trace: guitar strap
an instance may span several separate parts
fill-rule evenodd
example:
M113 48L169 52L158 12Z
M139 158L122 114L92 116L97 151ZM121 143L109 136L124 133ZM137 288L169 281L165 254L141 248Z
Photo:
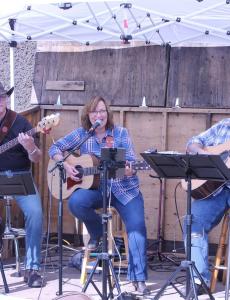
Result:
M0 143L1 143L7 134L14 123L15 119L16 119L17 113L13 111L8 109L5 117L0 127Z
M110 135L106 136L106 148L113 148L114 146L114 142L113 129L112 131L112 135Z

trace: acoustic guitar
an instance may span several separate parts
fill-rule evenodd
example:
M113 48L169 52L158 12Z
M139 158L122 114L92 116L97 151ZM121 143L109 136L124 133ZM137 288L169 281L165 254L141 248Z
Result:
M25 132L27 135L32 136L37 133L40 132L45 134L49 133L52 128L53 127L58 125L60 120L60 114L59 113L55 114L49 115L45 117L40 121L38 123L36 127L29 130L30 131ZM15 146L19 143L18 140L18 138L17 137L0 146L0 154L1 154Z
M225 182L206 180L202 180L194 179L192 180L191 181L191 194L192 198L196 200L199 199L204 199L216 192L219 189L225 185ZM229 154L230 146L230 140L226 142L226 143L208 147L207 147L203 149L207 151L211 154L218 155L220 155L223 160L228 168L230 167L230 157L229 159L230 152ZM187 183L183 178L181 181L181 185L184 190L187 191Z
M75 190L79 188L88 189L94 189L98 188L100 181L100 171L99 167L100 161L94 155L86 154L80 156L71 154L66 161L77 169L79 173L78 178L82 179L79 183L67 176L66 180L63 184L62 189L62 195L63 199L68 198ZM57 199L59 198L59 185L60 181L59 174L59 170L57 167L52 173L48 172L54 167L56 162L50 159L48 165L47 177L49 190L53 196ZM151 170L150 166L144 161L136 161L131 163L134 170Z

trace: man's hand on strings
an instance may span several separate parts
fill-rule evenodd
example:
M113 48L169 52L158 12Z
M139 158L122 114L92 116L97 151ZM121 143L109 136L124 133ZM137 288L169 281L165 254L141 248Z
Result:
M25 133L19 133L18 137L18 141L29 153L33 151L35 148L36 147L34 142L34 138Z

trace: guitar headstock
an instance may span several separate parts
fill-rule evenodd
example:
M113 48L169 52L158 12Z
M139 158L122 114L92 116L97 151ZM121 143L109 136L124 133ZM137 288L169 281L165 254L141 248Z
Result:
M50 132L51 129L59 124L60 118L60 114L58 113L54 114L52 114L45 117L39 122L38 123L36 128L37 130L37 132L41 132L46 134Z

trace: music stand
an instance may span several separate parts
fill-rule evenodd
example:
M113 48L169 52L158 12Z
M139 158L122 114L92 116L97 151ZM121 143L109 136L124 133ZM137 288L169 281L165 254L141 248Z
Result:
M0 196L9 196L24 195L35 194L36 193L33 182L32 176L30 171L13 172L9 171L4 171L6 172L0 172ZM0 269L4 285L5 292L9 294L9 290L7 282L5 276L3 265L1 258L0 259Z
M114 178L123 177L125 172L125 148L101 148L101 168L102 188L103 204L102 225L103 229L102 246L102 253L97 254L97 259L87 280L82 290L84 294L91 282L98 294L102 300L106 300L110 298L114 299L113 292L113 288L112 284L111 277L112 276L114 280L114 284L118 292L117 298L121 300L123 299L118 279L114 270L111 259L113 257L108 252L108 221L111 216L107 211L108 193L108 179ZM99 290L96 285L92 280L96 270L96 269L101 261L102 267L102 294ZM107 296L107 281L109 286L109 293Z
M35 194L36 192L34 186L33 180L30 171L24 171L16 172L7 171L3 172L0 172L0 196L7 196L26 195Z
M191 259L191 226L192 222L191 207L191 179L197 179L221 181L226 181L230 179L230 172L219 155L180 154L150 153L141 153L142 156L146 161L155 171L160 177L170 179L185 179L187 182L187 204L186 227L187 231L186 248L186 260L182 261L180 265L163 286L153 299L158 299L168 285L172 285L177 292L184 298L189 298L193 290L195 299L198 299L194 278L194 272L200 280L202 286L212 300L214 298L206 284L196 268L195 263ZM186 271L186 296L174 285L172 281L178 273L185 269ZM190 279L192 284L192 288L190 291Z

